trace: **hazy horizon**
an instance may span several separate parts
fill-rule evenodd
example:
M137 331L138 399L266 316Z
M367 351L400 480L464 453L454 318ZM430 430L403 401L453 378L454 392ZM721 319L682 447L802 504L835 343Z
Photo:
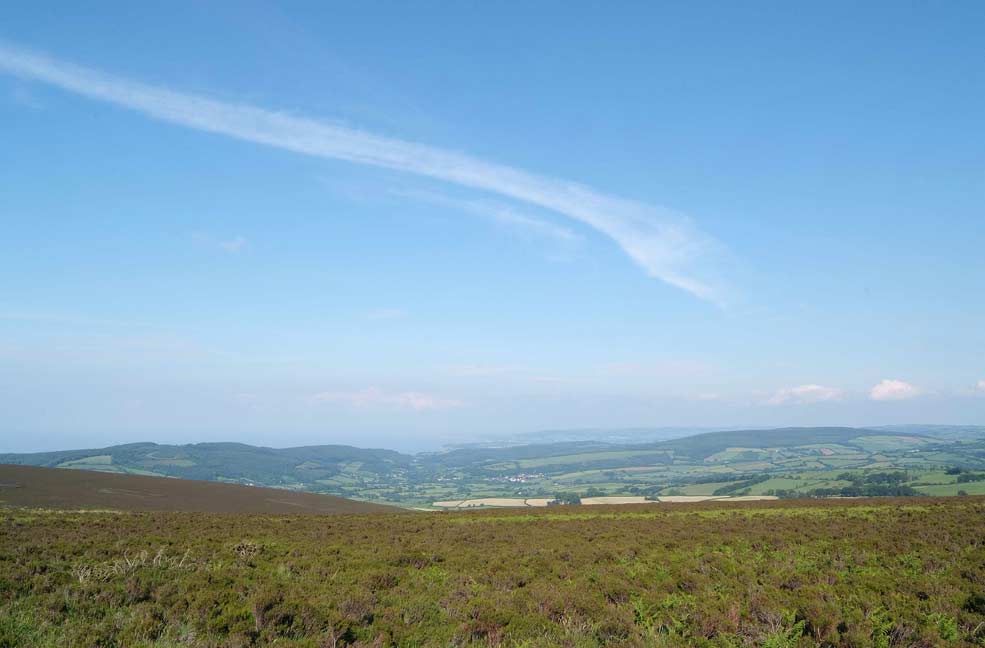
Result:
M481 435L469 437L459 436L440 437L422 436L409 439L375 442L370 438L341 435L328 435L336 440L321 442L294 442L268 443L260 440L248 441L234 433L226 437L160 440L151 438L121 439L98 445L46 445L42 440L40 445L27 444L23 447L0 448L0 453L35 453L88 450L129 444L152 443L160 445L190 445L216 443L236 443L278 449L324 445L342 445L365 449L378 449L393 450L407 454L437 452L463 446L508 444L517 445L558 442L559 437L572 437L577 439L624 444L683 437L712 432L775 429L808 429L820 427L875 429L890 427L934 427L985 428L974 424L922 423L906 423L878 425L782 426L759 425L691 426L608 428L573 428Z

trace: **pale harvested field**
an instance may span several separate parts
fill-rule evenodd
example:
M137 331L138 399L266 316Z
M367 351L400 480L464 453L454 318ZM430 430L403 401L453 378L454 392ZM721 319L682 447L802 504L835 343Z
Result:
M432 506L442 508L456 508L462 504L465 500L455 500L451 501L437 501L432 503Z
M759 495L739 496L721 496L700 495L696 496L661 496L658 498L660 502L671 503L683 503L709 501L749 501L772 500L779 499L774 496Z
M642 496L603 496L599 497L582 498L582 505L589 505L622 504L635 504L652 503L652 500L647 500Z
M778 499L773 496L743 496L739 497L698 495L700 496L660 496L657 501L648 500L641 496L607 496L586 498L582 499L582 505L612 505L631 504L681 503L711 501L746 501L769 500ZM551 500L547 498L474 498L476 499L441 501L433 502L432 506L436 508L451 509L461 509L477 507L546 507Z
M701 502L705 501L727 499L726 496L694 495L696 496L679 495L681 496L659 496L658 500L661 502L672 503L682 503Z
M475 499L444 501L434 502L432 506L442 508L466 508L483 506L504 507L521 507L529 505L525 502L545 502L540 506L546 506L547 500L526 500L522 498L477 498Z

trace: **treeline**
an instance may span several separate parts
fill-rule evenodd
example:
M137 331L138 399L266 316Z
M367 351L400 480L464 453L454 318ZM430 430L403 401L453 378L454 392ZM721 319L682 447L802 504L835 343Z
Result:
M949 475L957 475L956 482L959 483L965 483L985 481L985 473L976 473L959 466L951 466L944 472Z
M894 471L892 472L856 473L845 472L840 474L835 478L839 481L849 481L856 485L887 485L900 484L909 480L909 474L903 471Z
M925 494L904 483L909 480L908 473L901 471L888 472L866 473L843 473L837 476L837 481L851 481L851 486L820 488L804 491L784 489L778 489L766 492L782 499L805 497L823 498L828 497L898 497L919 496Z
M859 486L849 486L838 488L821 488L804 491L800 491L785 489L778 489L767 491L766 495L774 495L781 499L804 498L849 497L900 497L919 496L927 494L905 485L866 484Z
M737 496L748 495L750 487L769 480L771 476L767 474L760 475L725 485L713 491L714 496L732 495Z

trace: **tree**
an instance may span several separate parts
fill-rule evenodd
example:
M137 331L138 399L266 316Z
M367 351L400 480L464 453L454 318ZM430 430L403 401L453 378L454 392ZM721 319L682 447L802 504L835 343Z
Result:
M548 504L554 505L581 505L581 497L576 493L559 493L555 493L555 497L553 501Z

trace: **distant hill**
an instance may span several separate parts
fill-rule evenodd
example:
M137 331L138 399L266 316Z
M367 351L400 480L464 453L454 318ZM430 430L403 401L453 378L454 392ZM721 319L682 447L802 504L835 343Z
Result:
M540 443L538 444L565 442L589 441L616 444L631 444L660 441L734 428L667 427L648 428L638 427L636 428L587 428L546 430L518 435L513 438L516 444Z
M804 428L789 428L712 432L651 444L655 448L673 450L676 454L698 459L710 456L731 448L785 448L803 446L809 444L839 444L853 447L853 440L863 437L880 435L886 433L864 428L836 427L818 427Z
M441 502L488 498L544 499L563 491L611 495L710 495L730 482L759 479L763 490L806 492L818 488L849 488L851 479L836 479L848 471L910 471L910 482L934 494L985 493L985 482L974 475L943 474L946 469L985 471L985 427L912 425L875 428L825 427L706 431L688 436L654 438L654 430L619 430L611 436L599 429L600 438L519 444L475 444L432 453L406 454L391 450L325 445L285 448L258 447L239 443L204 443L185 445L137 443L85 450L0 455L0 463L211 481L250 486L263 486L415 507ZM662 429L660 434L683 433L683 429Z
M900 434L911 434L926 435L937 438L952 440L976 440L985 439L985 426L967 425L912 424L873 427L876 430Z
M16 465L0 465L0 505L51 508L115 509L133 511L173 511L223 513L281 514L322 514L394 512L401 509L320 494L199 481L128 475Z
M191 479L296 488L338 475L343 464L359 462L362 472L385 475L412 463L412 457L392 450L364 449L341 445L310 446L281 449L254 446L238 443L204 443L185 445L161 445L153 443L134 443L104 448L22 454L0 454L0 463L84 469L130 474L177 477Z

